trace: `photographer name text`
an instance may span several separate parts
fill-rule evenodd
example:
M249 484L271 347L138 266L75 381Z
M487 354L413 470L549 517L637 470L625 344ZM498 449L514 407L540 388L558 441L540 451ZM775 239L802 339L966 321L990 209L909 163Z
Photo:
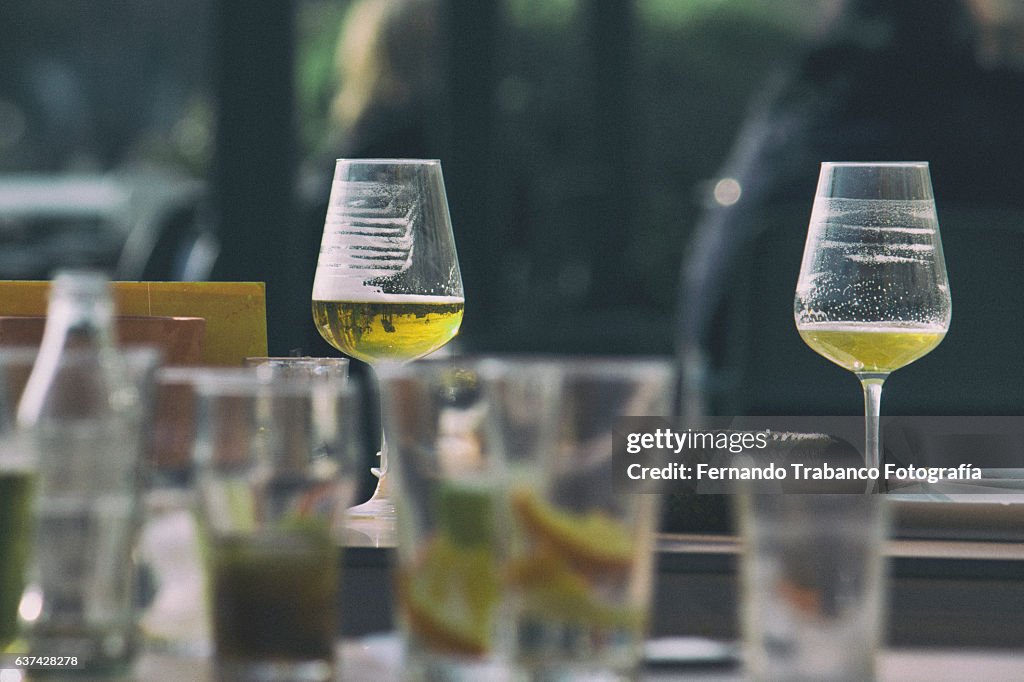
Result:
M912 465L901 466L887 463L884 467L851 467L831 466L826 463L815 466L791 462L788 466L771 463L761 466L725 466L702 463L691 465L671 463L664 466L652 467L633 462L627 468L627 475L633 480L721 481L734 480L771 480L826 481L894 479L935 483L942 481L968 481L981 479L981 469L970 464L961 464L956 467L919 467Z

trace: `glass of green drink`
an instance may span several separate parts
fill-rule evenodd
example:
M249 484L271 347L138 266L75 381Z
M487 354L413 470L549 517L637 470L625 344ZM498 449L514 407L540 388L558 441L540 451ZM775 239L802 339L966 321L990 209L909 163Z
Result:
M268 366L233 370L208 370L196 376L198 427L195 451L199 502L206 544L209 597L218 671L223 679L316 681L334 679L338 605L340 528L354 489L353 399L344 379L283 374Z
M17 404L35 358L35 348L0 350L0 652L10 649L20 635L18 609L25 583L27 564L31 547L33 490L35 464L15 425L15 416Z

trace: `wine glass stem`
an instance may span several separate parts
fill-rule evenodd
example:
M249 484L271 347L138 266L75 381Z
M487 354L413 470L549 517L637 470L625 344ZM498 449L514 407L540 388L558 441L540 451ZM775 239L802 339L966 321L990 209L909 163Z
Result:
M384 396L378 387L379 403L379 411L380 427L381 431L379 456L380 456L379 466L373 469L372 472L380 481L373 497L386 496L385 479L388 473L388 450L386 440ZM372 365L376 372L377 365Z
M884 469L882 469L880 439L880 407L883 383L888 376L885 374L858 374L864 392L865 414L865 465L869 468L879 469L879 482L878 491L885 491Z
M380 456L379 466L371 470L374 475L378 478L378 483L372 497L376 499L389 497L388 474L389 466L385 431L382 424L379 456Z
M387 446L385 433L382 428L380 451L379 453L380 457L379 467L374 472L377 477L383 481L387 474L389 469L388 462Z

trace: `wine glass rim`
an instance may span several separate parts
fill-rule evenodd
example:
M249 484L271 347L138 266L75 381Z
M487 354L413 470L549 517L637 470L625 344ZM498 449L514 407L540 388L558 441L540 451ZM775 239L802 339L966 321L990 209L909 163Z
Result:
M822 167L928 167L929 161L822 161Z
M440 163L440 160L435 158L422 159L412 158L353 158L341 157L336 159L336 164L355 164L378 165L436 165Z

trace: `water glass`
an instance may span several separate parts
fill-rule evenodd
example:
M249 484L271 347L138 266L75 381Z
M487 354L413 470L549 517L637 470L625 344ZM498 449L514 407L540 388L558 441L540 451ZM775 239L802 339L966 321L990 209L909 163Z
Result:
M141 500L145 473L145 428L150 422L154 380L160 357L156 349L140 348L120 351L130 393L111 393L122 400L119 411L93 418L88 411L106 399L86 390L74 393L66 404L84 408L87 418L51 418L32 427L29 438L37 455L44 452L61 455L39 460L38 495L34 508L35 527L28 582L19 606L19 615L26 625L28 653L50 652L68 660L73 669L110 672L127 669L138 650L136 599L138 586L136 552L142 520ZM58 366L66 376L89 376L96 371L95 355L75 350L60 356Z
M613 485L612 456L612 429L616 419L624 416L663 416L669 413L675 388L675 372L671 362L654 359L609 358L562 361L547 369L557 382L553 404L520 413L520 420L551 419L554 423L535 434L540 440L529 461L517 461L514 449L504 456L509 462L509 507L513 531L507 560L509 644L512 661L533 680L573 680L624 679L634 675L640 663L650 613L655 539L659 498L651 494L618 494ZM507 437L523 431L521 425L506 419L498 426ZM498 446L513 445L513 437L495 439ZM514 376L518 372L513 364L507 371Z
M503 464L486 432L488 405L486 381L479 362L422 361L408 365L384 368L381 386L389 446L398 455L394 460L398 546L395 589L399 622L406 645L405 677L410 680L487 680L504 679L496 638L497 618L503 590L501 556L508 529L502 513Z
M210 370L195 379L198 402L198 432L195 450L200 510L205 535L212 624L218 672L223 679L317 681L333 679L335 672L335 641L338 623L339 553L338 533L346 505L351 501L354 485L354 404L345 381L313 379L292 374L283 376L266 367L231 370Z
M875 679L875 656L882 638L885 581L884 546L887 533L887 517L882 496L857 494L778 494L740 496L740 516L744 546L741 571L742 621L748 671L752 679L827 682L855 682Z
M195 381L210 370L196 367L164 367L158 373L150 446L151 469L144 500L145 516L138 553L147 581L139 624L149 650L200 657L209 654L209 644L201 550L195 515L195 493L193 485L193 454L196 432L196 406Z

